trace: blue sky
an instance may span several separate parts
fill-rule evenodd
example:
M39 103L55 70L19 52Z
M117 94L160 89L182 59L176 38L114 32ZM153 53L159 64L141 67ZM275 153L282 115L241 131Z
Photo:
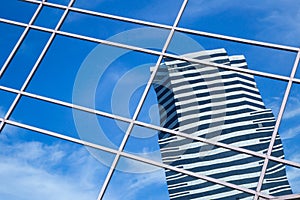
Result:
M90 150L81 146L11 126L5 126L0 136L0 198L12 200L19 199L82 199L96 199L109 168L114 155L94 150ZM218 0L205 1L199 0L190 0L179 24L180 27L298 47L300 43L299 37L300 31L300 6L297 0L262 1L250 1L246 4L240 1ZM157 62L157 56L131 51L115 59L105 71L96 88L94 106L84 98L77 103L89 107L94 107L99 110L127 117L131 117L141 96L146 83L150 76L150 72L144 70ZM26 91L36 94L72 103L73 88L78 71L90 53L97 47L96 43L80 40L59 35L55 38ZM89 126L87 119L93 118L92 114L84 114L88 134L82 135L78 134L71 109L26 97L22 97L10 119L77 138L81 138L105 145L99 140L94 141L93 128ZM138 171L148 167L122 158L119 165L121 170L115 172L104 199L168 199L168 194L162 169L144 173L133 173L124 169L133 168ZM91 0L93 1L77 0L74 6L86 9L169 25L173 24L182 2L181 0L152 1ZM289 76L297 53L286 52L191 35L186 35L202 45L197 50L206 49L225 48L230 55L241 54L245 55L250 69ZM138 28L147 28L144 26L70 12L60 30L113 41L125 31L129 31L129 36L120 41L131 45L139 45L138 40L149 35L130 35L130 30ZM0 85L19 90L51 34L31 29L0 81ZM295 84L292 89L279 131L285 148L285 158L300 163L299 145L300 137L299 119L300 115L300 86ZM156 132L135 126L125 148L125 152L138 153L142 156L159 160ZM277 117L287 83L262 77L255 77L257 84L267 108L271 108ZM28 23L37 6L33 4L15 0L4 2L0 8L0 17L21 22ZM0 65L4 63L24 29L13 25L0 23ZM118 148L128 124L101 117L96 117L104 132L112 143L112 148ZM63 12L62 10L44 7L34 25L50 28L54 28ZM154 91L151 89L138 120L156 124L157 110L152 105L156 103ZM16 95L0 89L0 117L4 116ZM169 32L165 30L153 29L150 36L155 39L155 50L161 50ZM300 170L288 167L288 176L294 192L300 192ZM187 52L189 47L177 42L181 34L176 32L168 50L179 49ZM125 85L121 87L124 98L120 98L117 87L120 79ZM93 155L98 154L108 159L105 163L98 161ZM130 87L136 89L129 99L124 97ZM52 2L67 5L67 0L48 0ZM119 48L102 46L102 48L118 52ZM115 101L114 105L126 105L112 108L111 101ZM299 69L295 77L300 78ZM89 80L93 80L92 75Z

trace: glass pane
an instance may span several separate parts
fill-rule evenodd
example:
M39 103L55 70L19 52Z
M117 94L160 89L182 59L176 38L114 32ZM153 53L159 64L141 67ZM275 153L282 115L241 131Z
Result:
M47 200L56 199L60 200L71 199L96 199L107 174L109 169L109 165L107 166L95 159L84 146L44 135L27 130L11 126L5 126L0 136L0 185L0 198L13 200L15 199L32 200L43 199ZM111 164L114 155L101 151L101 154L106 156L108 164Z
M34 30L30 30L28 34L19 49L9 65L7 69L3 75L0 80L0 84L6 86L15 88L20 89L30 72L32 68L36 62L46 43L51 34Z
M250 39L272 42L289 45L298 46L300 45L298 40L299 30L298 26L299 16L298 11L300 7L297 0L279 1L275 3L272 1L265 1L263 2L255 0L244 4L244 2L236 0L230 1L220 2L216 0L208 1L204 1L190 0L181 19L179 26L198 30L205 31Z
M0 17L3 18L17 21L27 23L30 21L38 6L37 4L30 3L22 1L12 0L8 1L4 1L0 7Z
M160 199L164 200L169 199L220 199L224 198L233 199L252 199L253 195L249 194L230 188L190 176L174 171L166 169L165 173L167 177L163 174L164 170L156 167L156 171L149 173L141 173L139 170L147 168L148 164L144 164L127 158L121 158L120 163L124 162L128 165L136 166L136 171L129 173L125 171L115 171L112 177L111 181L105 194L104 199L119 199L123 195L131 199ZM115 193L116 190L121 192Z
M54 29L59 21L60 18L63 13L63 10L46 6L43 6L43 7L35 22L34 21L34 25L40 26L48 28Z
M300 136L300 128L299 124L300 114L300 85L298 84L293 84L290 92L286 106L280 126L279 131L282 141L285 153L285 159L300 163L300 150L299 146Z
M286 87L286 82L260 77L255 77L248 74L225 70L183 61L175 60L166 58L164 63L160 66L152 84L152 90L149 92L140 114L138 120L171 129L177 129L193 136L205 138L262 153L265 153L268 148L275 124L275 118L277 116ZM213 56L218 54L225 53L224 48L210 51L203 51L193 54L199 56L199 58L207 53L213 57L209 58L215 62L223 62L234 67L246 68L247 64L243 56ZM271 90L274 86L277 90Z
M79 70L82 63L89 53L95 48L97 44L90 42L58 35L55 38L42 61L26 90L26 91L45 96L69 102L72 102L72 92L77 73Z
M294 77L299 79L300 77L300 66L299 68L300 64L298 64L297 70L295 75L296 76Z
M296 194L300 194L300 190L299 186L300 182L300 170L299 168L291 167L286 165L286 168L287 178L289 182L293 193Z
M296 162L300 163L299 144L298 146L299 138L299 104L299 84L293 84L287 102L286 106L279 129L279 133L276 138L272 152L272 156L283 158ZM289 166L282 164L276 162L270 161L267 172L263 187L265 193L268 191L275 196L279 196L299 193L299 182L300 178L299 174L300 170L294 167ZM280 197L283 199L289 199L286 197ZM270 189L267 187L273 187Z
M167 0L163 1L153 0L146 1L132 0L130 2L126 1L119 0L103 1L92 0L88 1L82 0L77 0L74 5L74 7L82 8L105 13L117 15L149 21L161 23L168 24L172 25L174 22L178 12L179 12L181 5L183 1L181 0ZM167 7L167 12L165 11Z
M1 90L0 91L0 97L1 101L0 106L0 118L4 118L4 117L10 106L14 100L16 96L16 94L15 94Z
M262 167L263 159L242 153L230 150L213 145L204 143L194 140L185 138L164 132L159 132L158 135L153 131L138 126L134 128L126 145L124 151L133 154L152 160L194 172L200 174L208 176L235 184L241 186L250 188L255 187L258 181ZM244 145L246 148L254 144L249 145Z
M173 171L169 170L166 170L166 173L170 199L204 199L202 200L209 199L232 199L249 200L253 199L253 195L248 193L231 188L218 184L200 179ZM256 188L252 187L251 189L253 190ZM248 184L250 185L254 186L254 184Z
M63 31L74 33L82 35L115 42L141 47L147 48L151 48L162 49L163 46L168 36L169 32L168 30L149 27L132 23L106 18L85 14L70 11L61 29ZM154 44L151 43L147 40L151 40Z
M118 128L117 123L115 120L99 116L95 114L84 112L85 111L74 110L71 108L26 97L22 97L16 108L13 113L11 119L33 126L56 132L65 135L80 139L97 144L117 149L124 135L124 132ZM127 125L122 122L118 122L121 126L126 127Z
M153 200L151 199L164 200L169 199L164 170L160 168L136 161L127 158L121 157L119 161L117 166L117 170L114 172L107 189L103 198L104 200L121 199L138 199ZM150 171L145 171L145 169L152 170Z
M125 146L124 151L133 154L146 158L159 162L162 162L160 149L158 141L158 131L156 130L151 129L142 127L137 125L135 125Z
M296 53L262 47L222 40L189 34L179 32L175 32L174 36L168 49L169 52L174 52L176 49L175 53L181 55L180 52L187 53L191 53L200 51L205 50L210 50L225 49L228 56L239 55L243 55L247 62L249 70L250 69L258 71L265 72L287 76L290 76L291 71L296 57ZM182 43L183 39L187 42ZM186 46L190 46L187 49Z
M300 170L296 168L287 166L284 164L272 161L269 161L266 173L264 179L262 187L262 193L267 193L273 196L281 196L299 193L299 182L300 178L299 174ZM284 199L286 198L281 198Z
M0 40L0 46L2 47L6 47L1 49L0 60L0 66L3 66L10 53L13 49L19 38L17 37L20 37L24 29L20 27L2 23L0 23L0 31L1 35Z
M228 108L230 107L229 102L233 99L229 97L231 93L238 99L242 100L245 95L239 96L235 94L251 94L253 99L257 99L263 107L272 110L273 114L277 117L281 103L287 84L286 82L273 79L250 75L242 73L200 65L195 63L184 62L179 61L182 69L184 65L186 66L184 71L180 71L172 68L173 72L170 70L172 65L168 65L169 71L167 71L166 64L171 59L165 59L166 61L160 67L156 75L150 91L141 112L146 114L142 115L140 119L143 121L150 123L149 118L142 119L148 112L154 115L157 107L163 105L164 103L163 99L166 98L170 101L166 91L174 91L178 97L173 97L175 98L173 103L178 107L179 105L178 101L181 101L189 99L204 105L211 102L200 101L203 96L206 92L210 99L213 99L214 91L217 89L225 95L223 104L227 103ZM247 66L243 56L232 56L228 58L231 59L231 66L236 66L243 63L245 68ZM188 92L193 93L184 99L182 98L183 94L189 94ZM236 65L232 64L234 62L241 62ZM158 124L155 120L151 123ZM201 90L204 93L200 96L201 92ZM215 75L215 78L209 77ZM276 88L276 90L272 90L271 88ZM216 100L220 95L215 97ZM235 89L231 87L235 85ZM165 87L165 91L161 89ZM170 107L171 102L168 102ZM168 106L166 109L170 109Z
M143 93L143 91L150 77L149 71L149 66L153 66L157 60L157 56L153 56L148 54L126 50L126 49L117 48L100 44L87 56L80 69L78 72L73 88L73 103L90 107L94 107L99 110L131 118L133 115Z
M47 2L52 3L54 3L62 5L68 5L70 1L71 0L47 0Z
M266 78L258 76L255 76L254 78L257 85L257 87L260 93L261 98L266 108L271 110L276 119L278 115L279 111L287 85L287 83L279 80ZM276 88L276 90L274 89L272 88Z

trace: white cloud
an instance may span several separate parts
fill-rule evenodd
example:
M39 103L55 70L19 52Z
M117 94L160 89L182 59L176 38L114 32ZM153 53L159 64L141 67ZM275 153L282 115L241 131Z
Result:
M300 169L293 167L287 166L286 171L287 171L287 175L288 179L293 191L293 193L300 193L300 187L299 189L300 181ZM298 148L295 148L295 151L292 151L296 153L294 153L290 156L289 160L300 163L300 153L298 152Z
M0 133L1 136L0 139L4 141L7 140L7 136L10 135L11 135L11 136L16 134L18 128L17 127L6 124L5 123L4 127ZM3 106L0 105L0 118L4 118L4 117L6 113L6 111ZM9 119L15 120L12 117ZM1 124L1 120L0 122Z
M289 110L285 113L283 117L285 118L283 119L287 119L295 117L299 115L300 115L300 107L298 107L293 110Z
M75 7L95 7L104 2L104 0L90 0L88 1L83 0L79 1L75 1Z
M271 9L267 10L267 15L263 18L262 18L260 22L264 27L258 36L265 35L270 36L279 41L283 41L288 44L294 44L295 41L298 41L298 37L300 33L300 28L299 24L300 18L300 4L294 2L288 3L285 1L276 1L275 3L273 0L271 5L269 1L268 4Z
M261 99L265 100L265 104L266 108L271 109L275 117L276 118L277 118L280 108L282 100L282 98L280 97L267 97L267 95L265 99L262 95L263 98Z
M292 161L300 163L300 152L297 150L299 149L298 146L295 146L294 149L293 153L294 152L290 157L289 160L293 160ZM300 177L300 174L299 175Z
M280 134L281 136L281 138L282 140L291 139L297 136L298 135L300 135L300 125L297 126L289 128L285 131Z
M255 18L251 24L252 28L251 29L256 31L255 34L256 34L255 38L250 39L267 40L271 39L271 41L289 44L294 44L298 39L300 32L300 28L299 24L300 18L300 5L298 1L288 0L277 0L279 1L268 0L257 2L249 2L248 1L246 5L243 1L234 0L230 1L224 0L200 0L196 1L190 1L186 11L183 17L189 19L191 24L194 19L198 19L205 16L215 16L227 12L239 12L243 11L245 13L255 14Z
M300 193L300 187L299 189L300 181L300 169L294 168L287 168L287 176L290 184L293 191L293 193Z
M300 104L299 95L295 95L297 96L293 96L289 97L287 105L283 116L282 123L286 128L284 128L281 134L281 138L284 140L285 139L290 139L294 138L299 135L300 135L300 126L298 122L299 121L298 119L300 116Z
M32 141L30 134L22 132L18 129L14 133L10 133L6 129L5 134L0 135L0 195L0 199L19 200L41 200L39 199L50 200L54 199L61 200L69 199L78 200L85 200L96 199L105 178L107 174L108 168L103 166L92 157L85 148L76 145L72 145L63 141L52 143L48 140L43 143L39 141ZM138 199L142 196L152 197L153 187L156 188L163 188L157 194L153 194L158 199L165 199L168 195L166 187L165 178L163 169L158 170L147 173L137 173L141 171L150 166L146 164L139 164L128 159L121 159L126 167L134 167L136 173L129 173L117 171L109 185L105 199L113 200L116 199ZM31 141L20 141L17 136L25 134Z
M104 179L106 172L102 172L98 169L101 164L92 159L83 147L77 148L63 143L45 144L38 142L14 142L14 144L5 143L2 139L0 142L1 149L0 156L0 198L3 198L12 200L16 199L27 200L41 200L39 199L50 200L55 199L59 200L72 199L76 200L95 199L97 196L101 186L101 179ZM99 176L103 175L99 181Z
M125 197L127 197L123 199L135 199L134 196L135 196L135 192L147 187L152 184L164 184L164 180L160 172L162 171L157 171L157 172L146 174L144 174L140 176L136 179L131 179L129 183L130 183L128 189L127 187L125 192L124 190Z
M141 193L143 193L143 199L157 199L163 199L168 198L167 188L164 192L159 191L155 194L153 194L153 187L160 189L166 186L164 175L164 171L162 169L151 173L137 174L123 173L118 176L113 177L113 184L110 185L106 195L106 199L112 200L127 199L141 199Z
M296 117L298 117L300 114L300 95L295 95L297 96L293 96L289 97L287 106L284 113L283 119L290 119Z
M0 106L0 117L3 118L5 114L4 110L2 106Z
M179 11L181 5L180 2L176 3L170 3L170 0L166 1L162 1L158 3L155 1L148 1L146 4L142 1L129 2L129 1L124 4L117 0L91 0L87 1L81 0L83 1L75 1L74 7L95 11L107 13L107 14L118 15L124 17L132 18L137 19L142 19L148 21L161 22L174 22L178 11ZM66 22L73 22L82 19L83 15L79 14L74 15L69 15ZM163 12L164 8L168 8L169 12ZM113 9L107 8L113 6L118 9Z
M191 18L200 17L208 15L212 15L223 11L234 5L235 4L230 3L230 1L226 3L225 4L225 0L217 0L219 1L213 0L208 1L204 0L199 0L197 1L191 1L189 2L185 13L184 12L184 17Z

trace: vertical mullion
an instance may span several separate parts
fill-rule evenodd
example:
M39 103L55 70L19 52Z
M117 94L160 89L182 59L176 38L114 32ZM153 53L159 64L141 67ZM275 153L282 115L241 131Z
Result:
M296 73L299 62L300 56L300 51L298 51L290 77L282 102L278 116L271 139L267 153L267 157L265 158L264 162L260 176L256 191L257 192L254 198L254 200L257 200L259 197L258 192L262 191L261 190L265 174L267 170L267 168L269 161L269 156L271 155L272 151L278 132L282 117L283 117L284 112L290 91L293 83L293 79Z
M68 13L69 9L73 4L75 0L70 0L70 2L68 6L61 17L58 23L47 42L38 58L33 67L22 86L20 90L22 93L26 89L29 83L45 55L53 41L55 37L56 33L59 29L64 21ZM0 125L0 133L3 128L6 120L10 117L12 113L20 99L22 95L23 94L19 93L14 100L9 109L6 113L2 123Z
M159 66L163 58L163 56L167 49L170 43L180 19L187 4L188 0L184 0L178 13L174 23L171 30L158 59L155 66L153 73L152 73L141 98L137 107L135 111L134 115L132 119L133 121L130 123L121 143L117 154L116 155L108 173L101 189L97 200L101 200L103 197L110 181L115 170L118 162L120 158L120 154L123 150L133 128L135 123L134 122L137 118L140 112L147 95L150 89L150 88Z

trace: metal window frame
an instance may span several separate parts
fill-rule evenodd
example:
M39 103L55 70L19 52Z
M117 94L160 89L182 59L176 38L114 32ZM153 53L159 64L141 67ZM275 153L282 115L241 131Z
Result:
M300 168L300 163L295 162L275 157L271 155L276 135L278 131L293 83L300 83L300 79L295 77L300 58L300 48L286 45L282 45L230 36L178 27L178 23L189 0L184 0L172 26L168 25L114 15L77 8L73 7L75 0L70 0L68 6L36 0L21 0L29 3L38 4L37 9L28 23L24 23L8 19L0 18L0 22L14 25L25 28L5 62L0 71L0 79L8 67L26 36L31 29L52 33L26 79L20 90L15 89L8 87L0 86L0 90L14 93L17 95L3 118L0 118L0 133L6 123L7 124L26 129L75 143L87 146L115 154L115 158L106 177L98 196L98 200L102 199L121 156L159 167L176 171L191 176L225 186L254 195L255 200L259 198L276 199L283 199L287 197L275 197L261 193L261 188L269 161L273 161ZM225 69L269 78L284 81L288 83L284 95L267 154L264 154L207 139L195 137L181 132L164 128L143 122L137 120L158 68L164 57L168 57L207 65ZM89 108L47 97L31 93L25 91L35 73L53 41L56 35L60 35L78 39L132 50L159 56L153 72L150 77L139 103L132 118L128 118ZM136 125L157 130L217 146L264 159L264 163L256 190L253 190L203 175L198 174L172 166L128 153L123 151L132 129ZM22 96L25 96L47 102L79 110L130 123L118 150L113 149L67 136L29 125L11 120L10 117ZM166 53L175 31L179 32L191 34L239 43L297 53L290 76L285 76L248 69L241 69L219 64L214 64L168 53ZM95 16L158 28L169 30L169 35L161 51L156 51L119 43L67 32L59 30L70 11ZM54 29L33 25L39 14L43 6L47 6L65 10ZM288 195L289 199L295 198L299 198L300 194Z

